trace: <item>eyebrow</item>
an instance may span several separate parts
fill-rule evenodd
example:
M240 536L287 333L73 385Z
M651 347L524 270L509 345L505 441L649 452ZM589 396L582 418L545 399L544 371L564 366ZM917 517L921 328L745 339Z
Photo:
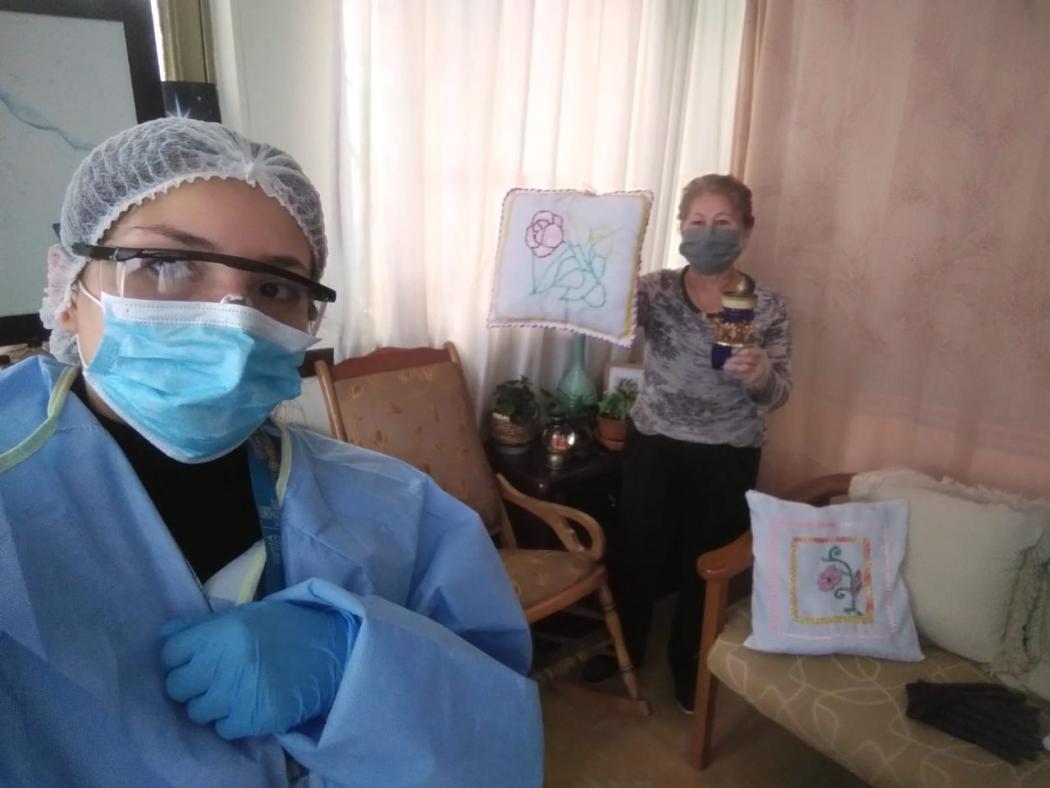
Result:
M220 251L214 243L203 237L165 224L155 225L133 225L127 229L140 230L162 236L187 248L216 252ZM305 264L294 256L282 255L269 255L259 258L259 261L284 267L310 270L311 266Z
M722 217L733 218L731 212L721 211L709 217L712 219L716 219ZM693 214L689 217L690 219L699 218L708 218L705 214L699 213L697 214Z

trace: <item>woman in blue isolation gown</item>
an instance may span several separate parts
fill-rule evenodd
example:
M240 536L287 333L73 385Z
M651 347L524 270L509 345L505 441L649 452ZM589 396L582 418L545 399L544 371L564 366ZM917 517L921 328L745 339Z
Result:
M475 514L405 463L314 434L287 429L267 419L276 404L299 394L298 368L333 292L319 283L327 249L318 195L293 158L212 123L164 118L122 131L93 150L74 174L62 208L59 243L48 251L48 292L41 315L52 332L52 358L32 357L0 373L0 777L1 785L159 785L534 786L542 782L542 735L536 686L527 678L532 649L523 614L491 541Z

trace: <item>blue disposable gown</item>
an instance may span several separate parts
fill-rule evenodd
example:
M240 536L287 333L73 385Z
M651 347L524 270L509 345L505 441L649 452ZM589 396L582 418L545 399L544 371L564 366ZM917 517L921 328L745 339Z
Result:
M361 623L330 715L285 735L228 741L189 720L183 707L165 696L157 631L165 620L208 613L208 600L129 464L106 430L75 396L63 397L76 370L50 361L29 359L0 374L0 785L266 786L287 784L285 751L309 771L309 785L385 786L532 786L542 781L542 738L537 688L525 675L531 659L528 628L497 554L475 514L435 486L429 478L399 461L305 432L282 432L281 519L287 589L273 598L312 601L351 613Z

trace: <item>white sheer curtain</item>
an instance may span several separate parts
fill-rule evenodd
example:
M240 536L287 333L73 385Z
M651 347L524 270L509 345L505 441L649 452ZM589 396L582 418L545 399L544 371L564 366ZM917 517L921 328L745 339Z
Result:
M496 381L524 373L550 386L561 376L568 358L568 335L536 330L486 329L501 200L509 188L652 189L657 199L644 251L643 271L676 263L673 214L682 182L705 171L728 171L739 51L744 12L744 0L400 0L293 3L289 0L213 0L221 97L226 121L251 135L283 146L300 159L323 193L333 252L326 279L341 295L325 329L339 356L366 352L380 345L436 345L450 338L459 346L480 407ZM610 352L606 345L588 341L588 365L596 378Z

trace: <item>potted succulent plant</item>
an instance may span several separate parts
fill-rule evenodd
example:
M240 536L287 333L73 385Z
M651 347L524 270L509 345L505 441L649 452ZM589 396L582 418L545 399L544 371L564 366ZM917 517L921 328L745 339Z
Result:
M599 442L608 449L616 451L622 450L626 434L628 414L637 398L639 390L636 382L632 380L621 380L614 388L606 392L598 406L597 430Z
M523 375L519 379L506 381L496 386L493 407L490 416L490 430L493 441L500 450L506 453L515 453L525 451L537 434L538 430L540 408L536 392L528 378Z

